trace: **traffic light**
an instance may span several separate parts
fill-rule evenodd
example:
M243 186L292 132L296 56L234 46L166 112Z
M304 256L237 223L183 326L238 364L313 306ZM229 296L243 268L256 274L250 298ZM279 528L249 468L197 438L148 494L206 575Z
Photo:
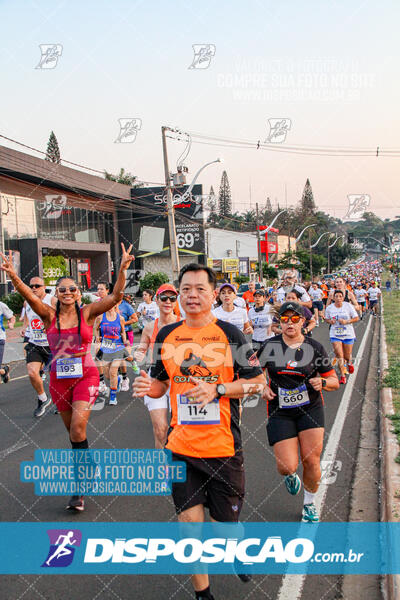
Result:
M347 236L347 243L349 244L353 244L354 242L354 233L350 232L349 232Z

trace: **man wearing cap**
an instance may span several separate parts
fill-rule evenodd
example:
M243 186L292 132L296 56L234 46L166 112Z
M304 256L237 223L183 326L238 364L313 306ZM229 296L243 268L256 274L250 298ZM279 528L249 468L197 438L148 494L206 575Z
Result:
M250 308L248 315L251 324L253 328L252 343L254 350L258 350L266 340L274 335L271 330L272 322L271 305L266 302L266 298L264 290L258 288L254 293L255 306Z
M267 403L267 432L269 444L273 447L278 472L283 476L287 492L296 496L301 490L301 480L297 474L299 449L303 467L304 501L302 521L313 523L319 520L315 499L321 477L320 458L323 446L324 428L324 405L321 390L330 391L338 389L339 381L324 347L313 338L305 337L302 331L304 324L303 308L298 302L287 301L278 309L282 333L268 340L258 352L260 365L266 369L269 379L263 395Z
M140 362L143 362L148 352L150 353L149 361L151 365L153 362L153 353L154 343L159 330L166 325L176 322L178 320L174 310L176 305L178 292L174 286L170 284L162 284L155 293L156 302L159 310L159 317L153 321L147 323L144 327L139 345L133 356ZM159 449L164 448L167 436L168 426L168 415L169 397L168 392L157 398L152 398L146 395L144 397L144 402L149 412L152 423L155 443L155 448Z

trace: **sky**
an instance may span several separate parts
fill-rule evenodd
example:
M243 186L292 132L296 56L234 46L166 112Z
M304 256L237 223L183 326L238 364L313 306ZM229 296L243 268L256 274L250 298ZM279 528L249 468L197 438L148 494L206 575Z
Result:
M185 164L189 169L188 182L203 164L221 158L224 162L206 167L199 180L207 194L212 184L217 193L223 169L227 171L232 193L233 210L243 211L264 205L267 197L282 207L295 205L300 200L306 179L310 179L317 208L342 219L348 211L348 195L367 194L370 199L369 209L384 219L400 214L399 157L375 156L349 157L305 155L282 150L295 146L311 147L400 148L398 109L400 105L400 88L398 74L398 29L400 6L397 0L328 0L281 1L193 0L86 1L2 0L0 4L0 46L1 88L0 134L45 151L51 129L57 134L62 158L97 169L118 172L122 166L143 181L162 184L164 177L161 137L161 125L207 136L251 141L249 147L220 147L212 140L201 144L194 136ZM284 120L286 134L271 143L273 150L257 149L257 141L265 142L271 133L269 121ZM54 69L39 68L42 44L56 44L59 54ZM176 162L187 144L168 138L169 170L176 171ZM120 119L137 119L137 133L119 144ZM192 67L195 45L210 45L212 57ZM16 148L13 144L0 138L0 144Z

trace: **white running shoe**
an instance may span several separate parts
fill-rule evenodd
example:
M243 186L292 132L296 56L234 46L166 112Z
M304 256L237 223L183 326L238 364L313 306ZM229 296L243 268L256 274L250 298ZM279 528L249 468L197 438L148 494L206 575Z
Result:
M106 385L105 381L100 381L99 388L99 394L106 394L106 393L108 389L107 385Z
M123 378L121 384L121 390L122 392L129 391L130 387L129 384L129 380L126 376L126 378Z

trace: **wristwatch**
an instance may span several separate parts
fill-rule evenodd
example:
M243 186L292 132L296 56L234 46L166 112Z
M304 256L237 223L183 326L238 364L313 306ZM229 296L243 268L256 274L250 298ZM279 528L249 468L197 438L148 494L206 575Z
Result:
M218 384L216 387L216 393L217 391L216 399L218 399L226 395L226 389L224 385L225 384Z

